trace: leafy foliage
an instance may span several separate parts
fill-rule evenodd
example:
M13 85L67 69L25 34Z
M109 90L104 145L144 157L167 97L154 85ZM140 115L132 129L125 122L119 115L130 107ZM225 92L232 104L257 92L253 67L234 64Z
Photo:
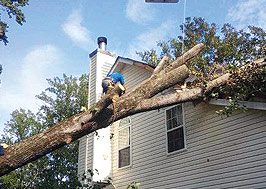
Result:
M204 87L207 81L217 78L222 74L228 72L234 73L233 78L230 84L226 89L222 87L211 96L231 99L231 105L225 108L225 110L220 112L226 115L230 115L232 109L240 109L238 101L242 100L246 100L251 96L259 93L265 95L265 72L264 68L258 69L254 67L248 70L252 77L248 78L243 78L243 74L236 72L236 68L242 67L244 62L250 62L266 56L266 32L261 28L253 26L249 26L247 31L241 30L237 30L230 24L224 24L219 31L218 26L214 23L209 24L202 18L193 18L187 17L184 26L185 37L178 36L177 39L173 38L165 42L159 42L157 45L161 50L159 54L154 50L147 51L138 53L143 60L152 65L157 65L164 55L168 55L173 60L182 55L182 43L184 39L184 50L186 51L199 43L204 43L206 48L196 57L192 60L190 62L188 66L192 74L197 76L197 80L189 87L198 86ZM256 80L256 86L251 84ZM183 30L183 25L181 25L179 29ZM257 70L260 74L258 75L255 70ZM245 83L243 79L248 79ZM216 93L220 90L220 94Z
M154 66L156 66L159 62L156 52L156 50L152 49L147 51L141 52L137 52L137 53L141 58L142 56L142 60L148 64Z
M86 173L84 172L82 176L81 174L81 179L82 181L80 185L82 188L93 189L102 189L106 188L106 186L110 185L112 180L110 177L106 178L108 179L104 181L94 182L93 183L92 178L95 174L99 174L99 173L97 169L91 170L92 169L88 169Z
M226 86L222 86L217 90L219 91L217 95L221 98L228 98L229 102L229 106L227 106L223 109L218 112L219 114L228 116L232 114L234 110L246 110L245 106L240 105L240 101L250 100L254 100L254 98L260 98L261 96L261 99L265 98L266 92L266 68L264 67L258 67L258 65L254 63L253 63L248 66L245 66L243 69L239 70L231 70L232 75L231 78Z
M184 50L186 51L199 43L204 43L206 47L200 54L198 57L191 61L190 66L191 69L197 72L201 72L204 76L208 76L212 72L212 68L216 65L233 67L234 66L241 66L240 63L253 60L265 56L265 51L266 33L263 29L253 26L249 26L249 31L239 30L238 32L234 27L229 24L224 24L219 33L218 29L219 29L215 23L208 24L203 18L192 18L188 17L184 26L185 35L184 40ZM156 54L156 50L153 50L137 53L141 56L142 60L157 66L158 63L165 54L175 59L182 55L182 45L183 37L179 35L177 39L173 38L166 42L160 42L157 44L161 50L160 54ZM180 29L183 30L183 25L180 25Z
M38 133L41 127L41 123L39 121L37 117L34 113L29 110L27 111L23 109L19 109L21 110L16 110L11 113L11 119L5 125L4 133L8 133L8 139L7 139L9 144L13 144L19 142L24 139L37 133Z
M36 97L44 103L40 108L39 112L35 114L30 111L26 111L22 109L14 111L11 115L11 120L7 122L4 133L6 135L1 139L9 144L18 142L28 137L40 132L65 119L80 112L82 106L87 106L88 90L88 79L87 75L82 75L79 79L71 76L69 77L63 74L63 80L57 77L53 79L47 79L50 87ZM0 178L0 184L1 188L75 188L80 184L77 176L78 146L78 142L74 142L55 151L41 158L35 162L26 165Z
M21 110L16 110L11 113L11 119L5 125L4 134L5 132L5 136L1 140L9 144L13 144L18 142L39 132L42 126L39 120L37 115L28 110L20 109ZM39 175L41 170L43 171L45 168L45 164L41 163L48 157L44 157L39 161L35 163L30 163L21 168L18 169L5 176L2 176L0 180L1 188L23 188L32 187L35 185L36 179Z
M138 182L134 182L130 183L127 187L127 189L139 189L140 187L140 183Z
M83 75L78 79L71 76L69 77L63 74L63 80L57 77L53 79L49 79L47 80L50 87L43 92L36 97L46 103L40 107L40 113L42 113L45 127L49 127L70 117L71 116L81 112L82 107L87 107L88 89L88 79L87 75Z
M20 25L22 25L24 21L25 22L26 22L25 17L20 8L25 6L28 5L29 0L0 0L0 9L4 11L8 14L9 18L13 18L11 17L14 16L16 17L16 22ZM7 23L3 22L0 16L0 41L4 41L3 42L6 46L8 42L6 34L8 26Z

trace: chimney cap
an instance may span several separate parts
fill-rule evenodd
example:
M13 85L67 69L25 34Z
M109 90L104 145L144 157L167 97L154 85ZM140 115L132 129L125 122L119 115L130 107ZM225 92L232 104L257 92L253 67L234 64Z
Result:
M107 38L105 37L98 37L97 41L98 43L98 45L103 42L107 45Z

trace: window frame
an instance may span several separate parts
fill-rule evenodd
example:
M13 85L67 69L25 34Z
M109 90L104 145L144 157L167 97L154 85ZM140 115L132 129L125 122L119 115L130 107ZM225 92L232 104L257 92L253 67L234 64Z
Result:
M130 121L131 122L122 126L120 126L120 123L122 119L119 121L118 126L118 132L117 149L117 166L118 170L119 170L127 168L132 167L132 130L131 128L132 124L132 120L129 115L128 117L125 118L129 118ZM124 129L128 128L129 128L129 139L130 143L129 145L130 151L129 149L130 158L129 165L121 167L119 167L119 151L123 149L126 149L124 148L120 148L120 130Z
M179 104L166 108L165 111L165 132L166 140L165 138L166 142L166 154L167 156L170 155L182 152L187 150L186 137L186 132L185 121L185 117L184 104L182 103L183 104ZM184 143L184 148L171 152L168 152L168 135L167 137L168 132L170 132L174 130L176 130L182 127L183 127ZM178 107L176 106L181 106L182 110L183 122L183 124L176 127L168 130L167 125L167 111L173 108Z

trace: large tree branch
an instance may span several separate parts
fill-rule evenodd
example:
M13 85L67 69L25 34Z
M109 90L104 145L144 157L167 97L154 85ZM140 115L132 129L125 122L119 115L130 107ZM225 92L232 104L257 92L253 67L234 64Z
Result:
M224 85L230 80L231 82L235 80L235 78L232 78L232 74L228 73L226 73L215 79L207 83L206 87L197 87L187 90L184 91L180 93L175 92L143 100L139 103L135 110L135 111L140 112L157 109L176 104L191 101L204 99L204 97L208 96L214 89ZM257 60L254 62L255 66L256 67L260 68L266 66L266 60L262 58L262 59ZM246 64L246 65L240 68L239 71L243 70L242 71L251 66L250 64ZM249 75L249 73L246 74Z
M202 43L195 45L195 46L186 52L181 56L179 57L168 66L164 71L164 72L168 72L170 70L178 67L184 64L185 64L194 57L200 53L203 49L205 47L203 43Z
M165 55L161 60L156 67L153 72L153 75L157 74L162 70L164 69L165 65L167 65L168 61L169 61L169 57Z
M117 113L113 116L113 112L112 106L107 107L111 102L112 96L116 94L116 90L105 96L88 111L74 116L50 128L46 131L29 138L19 143L12 145L5 150L5 155L0 157L0 176L8 173L13 170L39 158L40 157L61 147L81 137L98 129L108 126L113 121L118 120L126 116L136 114L133 112L128 111L139 103L143 99L156 95L156 90L158 93L167 87L167 79L171 81L169 86L185 79L188 75L188 69L184 64L184 66L163 75L158 76L146 83L145 82L129 95L125 95L126 98L122 98L117 102L119 111L120 110L125 113L120 115ZM160 85L158 84L162 81L166 86ZM150 86L153 86L152 90L145 90L150 88Z

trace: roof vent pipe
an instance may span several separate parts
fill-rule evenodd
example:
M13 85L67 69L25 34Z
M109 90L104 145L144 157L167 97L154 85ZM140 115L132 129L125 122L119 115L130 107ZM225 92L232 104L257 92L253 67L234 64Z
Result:
M105 52L107 43L107 38L105 37L98 37L97 41L98 43L98 48L104 50Z

